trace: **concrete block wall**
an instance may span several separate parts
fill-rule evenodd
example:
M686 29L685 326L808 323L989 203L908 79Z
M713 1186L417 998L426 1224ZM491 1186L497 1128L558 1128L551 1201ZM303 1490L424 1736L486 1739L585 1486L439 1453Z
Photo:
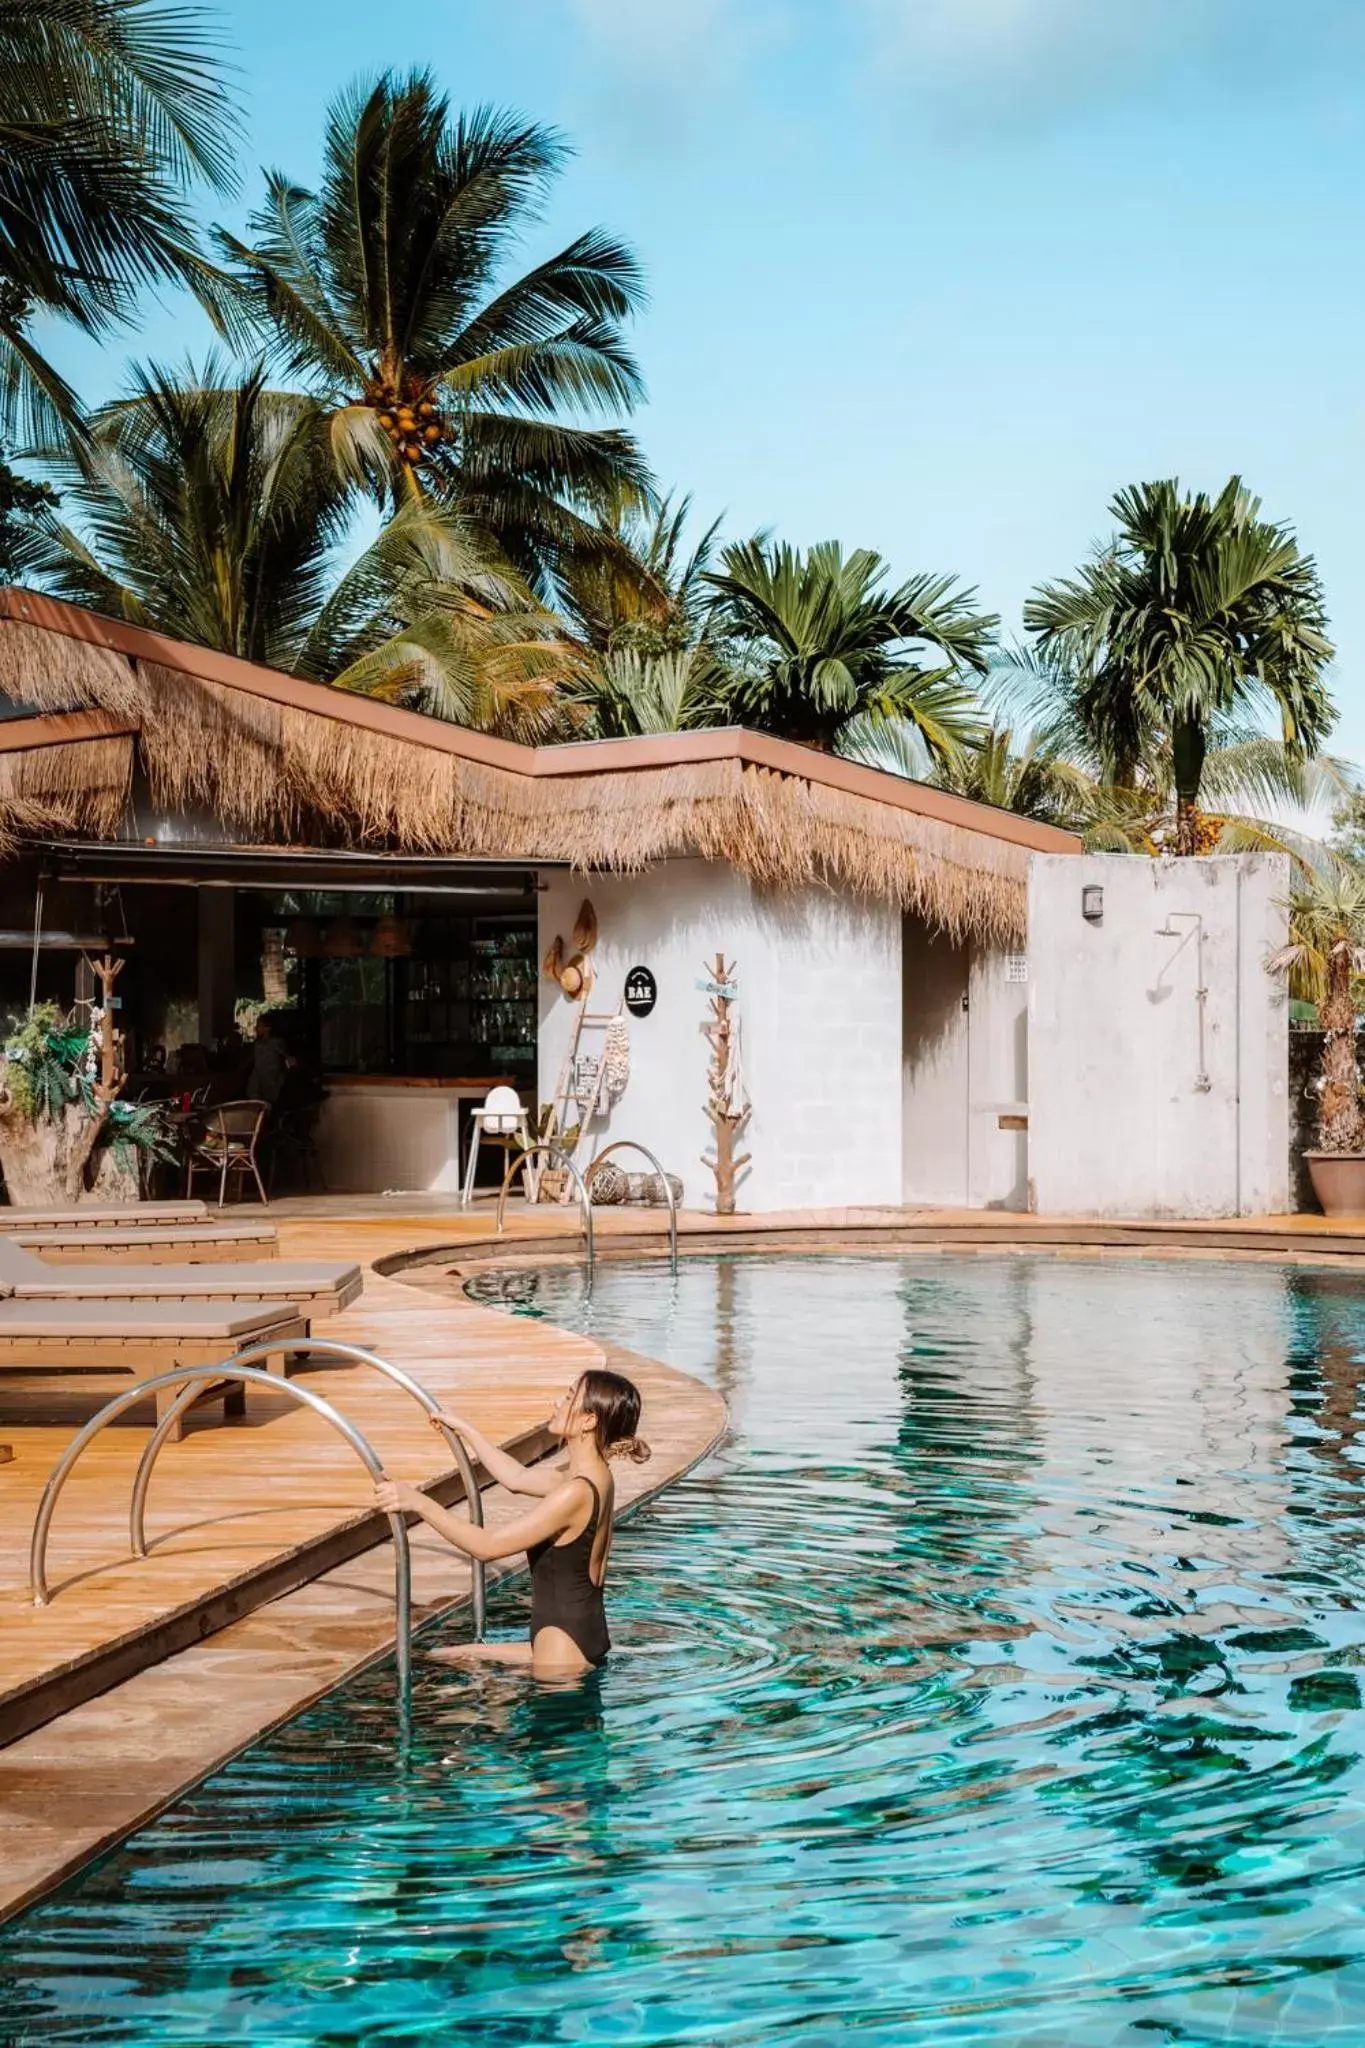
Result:
M697 986L717 952L738 963L744 1066L753 1109L742 1149L752 1153L752 1165L738 1187L738 1206L749 1211L893 1203L901 1199L901 916L897 910L823 890L760 891L727 865L679 859L637 876L592 878L547 872L540 910L541 956L558 933L567 944L580 901L591 899L599 921L593 1010L614 1010L628 969L650 967L658 984L658 1003L649 1018L629 1018L632 1078L624 1097L594 1127L582 1160L616 1136L642 1142L683 1179L688 1206L711 1208L715 1183L701 1161L711 1146L705 1113L708 1001ZM541 984L539 1091L542 1102L552 1095L574 1010L551 983ZM626 1154L622 1166L644 1166Z
M1029 1169L1037 1212L1108 1217L1199 1217L1282 1212L1288 1205L1288 1006L1283 982L1266 972L1266 960L1286 939L1289 876L1286 856L1256 855L1161 861L1107 855L1033 856L1030 877ZM1091 885L1104 891L1100 922L1082 916L1082 890ZM1201 932L1204 1032L1201 1056L1198 1001Z

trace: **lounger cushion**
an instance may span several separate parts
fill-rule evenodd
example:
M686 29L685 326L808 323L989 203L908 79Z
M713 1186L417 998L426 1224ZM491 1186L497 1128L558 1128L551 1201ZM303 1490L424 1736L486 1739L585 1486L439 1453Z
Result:
M299 1301L319 1296L336 1297L339 1307L355 1299L362 1289L361 1269L354 1263L327 1261L268 1261L237 1263L135 1265L51 1264L34 1254L21 1252L0 1242L0 1284L18 1300L44 1299L70 1301L96 1297L141 1300L162 1298L245 1299ZM37 1269L20 1272L15 1268L15 1253Z
M293 1310L293 1303L255 1299L234 1301L188 1302L147 1300L123 1304L104 1301L20 1301L10 1298L0 1301L0 1344L16 1339L69 1337L74 1341L90 1340L201 1338L246 1338L259 1331L272 1329Z
M206 1223L190 1224L147 1230L106 1227L78 1231L69 1229L11 1233L6 1240L28 1251L40 1253L49 1263L80 1264L93 1259L126 1259L131 1267L170 1261L177 1263L210 1263L222 1259L273 1259L279 1240L273 1224L246 1225Z
M119 1225L126 1223L139 1226L173 1223L191 1223L207 1217L207 1204L201 1200L177 1200L173 1201L114 1204L89 1203L60 1208L0 1207L0 1231Z

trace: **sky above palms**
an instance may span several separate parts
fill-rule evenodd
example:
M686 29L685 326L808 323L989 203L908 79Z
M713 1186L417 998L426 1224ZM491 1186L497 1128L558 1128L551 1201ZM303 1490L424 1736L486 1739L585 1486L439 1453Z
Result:
M1236 469L1320 560L1337 639L1338 750L1365 763L1365 600L1360 479L1365 438L1365 4L1356 0L919 0L519 0L394 14L349 0L232 0L218 14L247 108L244 193L216 216L239 226L269 164L309 182L318 170L323 107L333 91L382 65L430 64L457 104L490 100L562 127L578 151L528 249L528 258L598 222L632 239L647 266L652 300L635 336L650 393L636 426L662 484L692 491L700 519L723 513L730 534L768 527L801 546L830 536L886 554L898 580L919 568L959 572L1013 631L1031 585L1069 570L1107 530L1106 501L1122 483L1168 475L1215 489ZM54 340L53 353L91 399L118 391L129 354L177 361L207 338L192 308L151 305L124 347Z

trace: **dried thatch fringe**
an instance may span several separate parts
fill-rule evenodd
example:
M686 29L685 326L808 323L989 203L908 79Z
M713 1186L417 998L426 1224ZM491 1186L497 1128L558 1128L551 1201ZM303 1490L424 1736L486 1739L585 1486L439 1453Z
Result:
M100 705L133 722L141 711L143 694L131 661L111 649L9 618L0 625L0 696L50 712Z
M673 855L726 859L762 886L834 885L909 908L953 934L1006 943L1024 933L1027 849L813 781L727 760L573 777L526 777L172 671L11 622L0 633L0 688L48 708L94 703L141 722L140 755L154 806L171 814L203 806L244 837L288 842L315 820L354 844L518 860L564 860L583 870L636 871ZM18 755L12 793L74 803L83 830L107 834L116 828L131 768L126 741L100 741ZM73 764L39 768L39 754L73 756Z
M133 740L127 735L0 753L0 813L39 821L36 830L109 838L117 832L126 810L133 764Z

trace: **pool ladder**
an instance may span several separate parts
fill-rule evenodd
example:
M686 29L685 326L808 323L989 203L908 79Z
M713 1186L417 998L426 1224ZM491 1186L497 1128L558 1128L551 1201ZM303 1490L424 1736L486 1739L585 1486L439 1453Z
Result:
M385 1475L378 1455L361 1431L324 1397L256 1363L284 1352L292 1359L322 1359L366 1366L383 1373L434 1418L440 1415L439 1403L413 1377L391 1362L364 1348L330 1339L253 1345L214 1366L184 1366L140 1382L110 1399L78 1432L49 1477L35 1517L30 1549L30 1589L33 1606L46 1607L51 1599L46 1567L48 1538L57 1502L67 1479L88 1446L105 1427L147 1397L178 1390L157 1423L143 1451L134 1480L130 1502L130 1546L135 1556L146 1557L145 1506L153 1469L162 1448L188 1410L209 1385L227 1380L245 1387L258 1386L284 1394L322 1418L351 1446L376 1482ZM411 1560L406 1521L400 1512L387 1515L393 1539L395 1576L395 1652L400 1705L406 1713L411 1691ZM472 1522L483 1525L483 1504L469 1452L457 1432L440 1423L462 1481ZM483 1640L486 1622L486 1569L482 1560L471 1559L471 1597L474 1640Z
M670 1271L675 1278L678 1270L678 1229L677 1206L670 1181L656 1155L637 1141L623 1139L611 1142L591 1162L586 1180L564 1147L553 1141L539 1141L522 1149L509 1165L499 1191L495 1228L500 1236L504 1231L506 1201L511 1182L528 1161L539 1155L548 1155L566 1169L572 1178L578 1199L585 1237L587 1292L591 1295L595 1274L595 1239L590 1183L594 1172L612 1153L627 1149L638 1153L650 1162L664 1190L669 1214Z

